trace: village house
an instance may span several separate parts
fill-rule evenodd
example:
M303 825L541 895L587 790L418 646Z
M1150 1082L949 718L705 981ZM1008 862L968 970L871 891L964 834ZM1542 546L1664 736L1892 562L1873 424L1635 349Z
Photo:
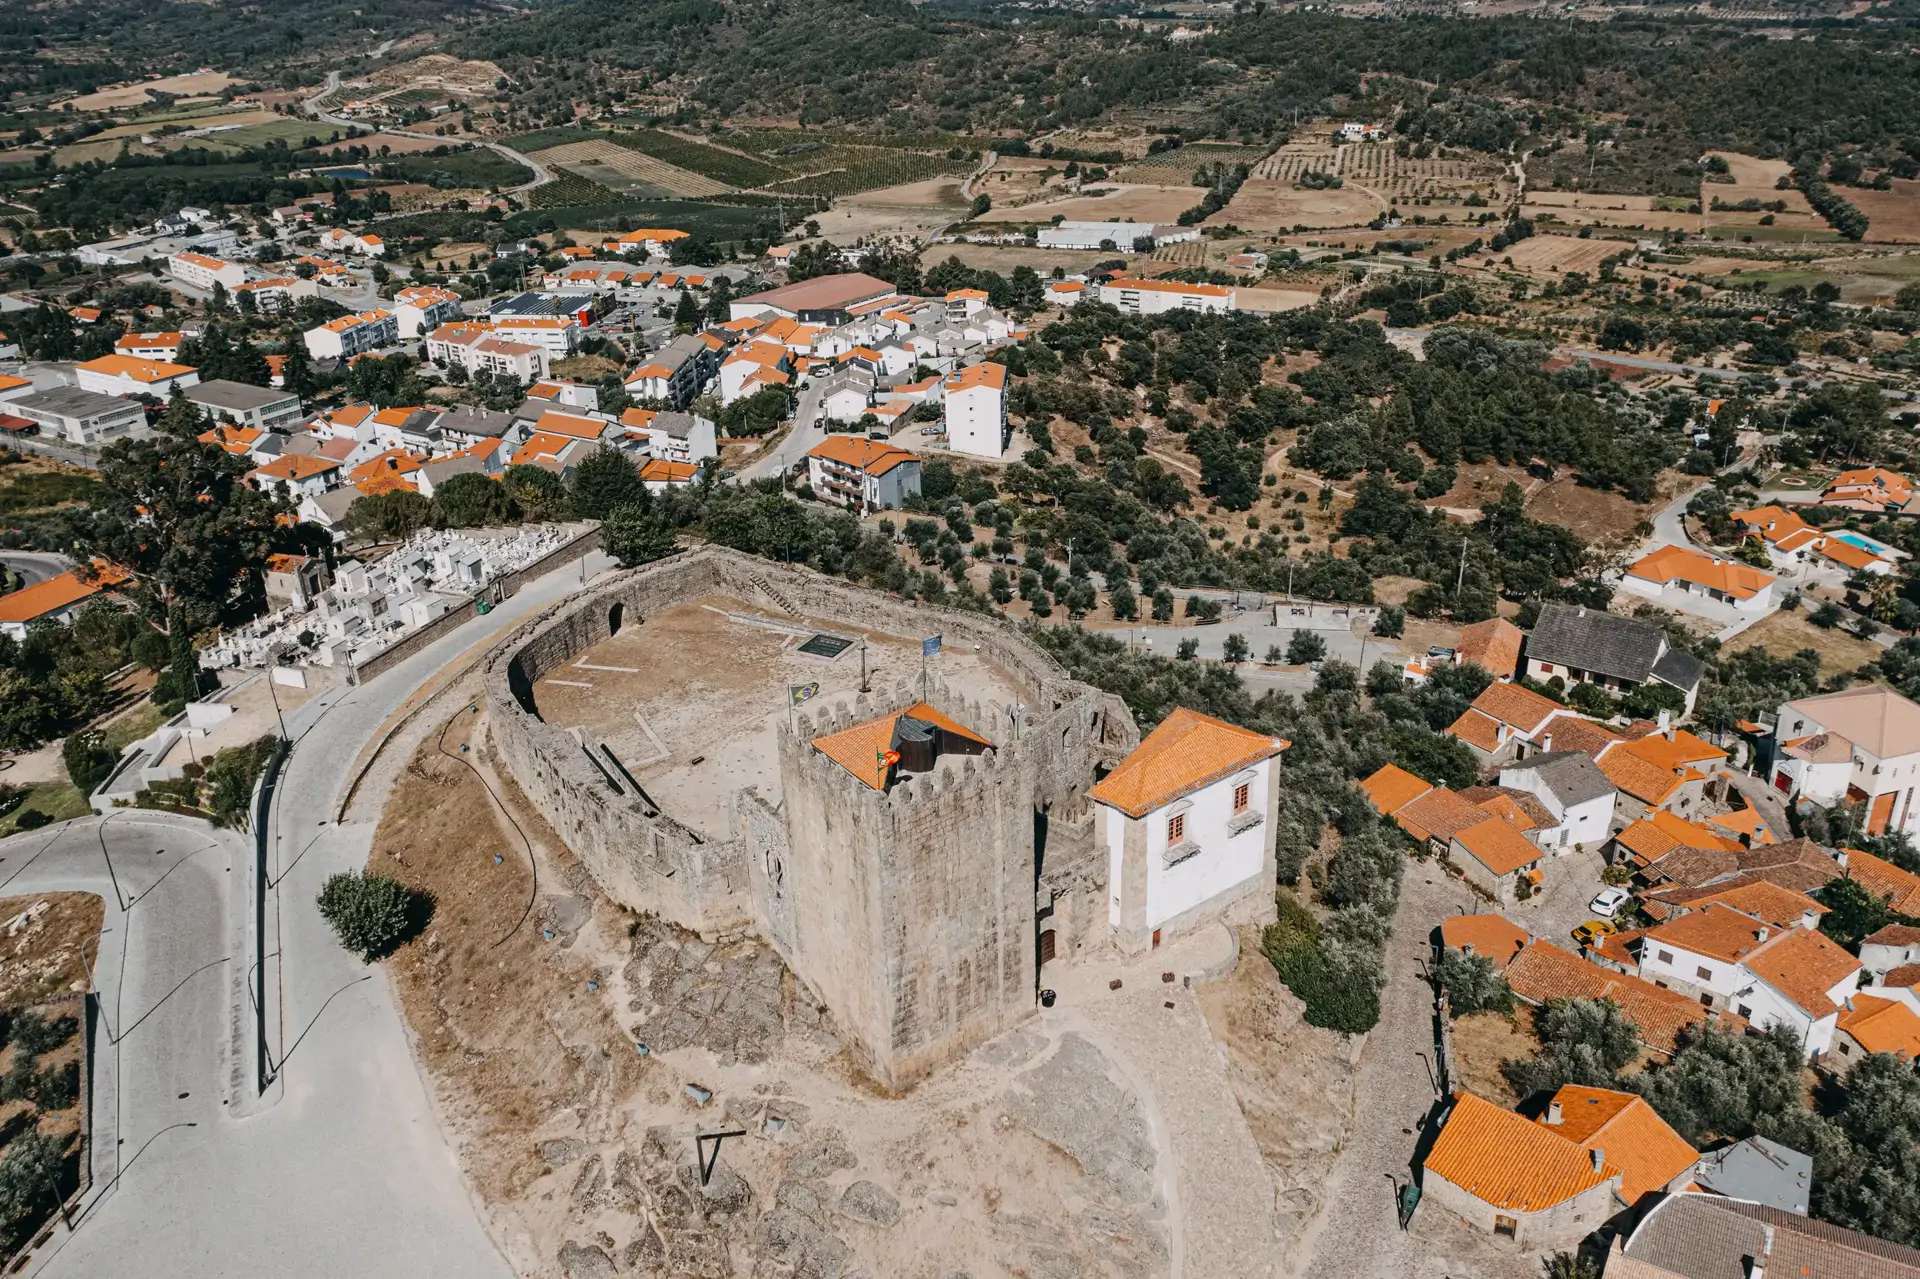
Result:
M1500 682L1510 682L1516 674L1526 635L1511 622L1503 618L1493 618L1463 627L1454 649L1455 663L1478 665Z
M1625 967L1608 967L1573 954L1549 941L1532 940L1507 964L1504 975L1514 996L1538 1007L1551 999L1606 999L1614 1002L1646 1048L1670 1057L1683 1031L1703 1021L1712 1021L1737 1034L1747 1026L1737 1013L1709 1009L1687 995L1661 987L1634 974L1631 957L1625 957Z
M574 408L591 413L599 410L599 389L593 385L562 378L546 378L529 387L526 393L527 405L548 408Z
M0 596L0 634L20 643L25 641L30 627L39 621L70 625L75 613L129 579L130 575L96 560L90 575L84 578L75 570L67 570L39 582Z
M1773 610L1778 605L1774 595L1775 576L1740 562L1707 555L1691 548L1669 545L1658 548L1628 567L1620 585L1625 589L1657 599L1670 589L1734 608L1742 614L1758 616Z
M1920 964L1920 926L1904 924L1888 924L1863 939L1859 954L1866 973L1865 981L1878 985L1896 970Z
M1563 852L1602 848L1611 833L1616 801L1615 787L1588 755L1575 751L1558 750L1535 755L1500 770L1499 785L1523 791L1535 797L1552 817L1552 823L1528 834L1542 848Z
M749 341L734 348L721 363L719 369L719 393L722 405L730 404L769 388L785 389L791 384L793 367L792 352L777 343Z
M1734 512L1732 516L1749 536L1759 536L1767 548L1770 562L1777 568L1804 577L1815 576L1837 584L1854 575L1875 576L1891 574L1902 553L1876 540L1845 529L1828 534L1806 523L1797 514L1776 505Z
M340 464L329 459L291 454L285 454L249 472L243 477L256 488L297 502L306 497L319 495L339 484L342 471Z
M1910 479L1898 473L1875 467L1841 472L1825 489L1820 500L1822 507L1886 514L1912 514L1915 510L1915 492Z
M1687 1192L1671 1195L1651 1207L1630 1232L1614 1235L1606 1261L1606 1279L1826 1279L1841 1276L1880 1279L1920 1279L1920 1251L1765 1204L1723 1194Z
M1707 786L1715 771L1728 760L1724 750L1675 725L1664 711L1658 725L1636 737L1607 745L1596 756L1598 767L1619 792L1615 816L1629 823L1657 809L1685 816L1700 811L1705 804Z
M1757 1135L1704 1154L1694 1169L1694 1182L1700 1190L1805 1216L1810 1206L1813 1165L1811 1156Z
M1496 683L1485 689L1445 732L1466 744L1480 760L1498 763L1525 758L1529 754L1553 749L1553 736L1559 720L1577 721L1584 718L1566 707L1517 684Z
M716 425L712 420L695 414L669 411L629 408L623 412L619 423L629 437L643 444L653 459L680 464L696 465L719 456Z
M1842 1078L1868 1056L1878 1053L1892 1054L1910 1063L1920 1059L1920 1015L1907 1002L1863 992L1855 994L1836 1022L1831 1048L1821 1064Z
M369 257L384 257L386 247L381 237L371 233L358 233L345 228L333 227L322 233L318 246L325 251L345 251Z
M807 452L809 484L817 500L838 504L862 514L881 509L896 509L921 492L921 466L918 458L910 452L885 443L856 436L833 434Z
M143 361L177 363L184 336L179 331L161 331L157 332L130 332L117 339L115 345L115 354Z
M1651 681L1677 689L1685 698L1684 714L1691 714L1706 667L1700 660L1673 647L1664 629L1650 623L1579 606L1546 603L1525 645L1526 673L1529 678L1550 685L1592 684L1616 695L1624 695Z
M1920 834L1920 815L1913 802L1915 786L1920 783L1920 707L1885 685L1871 684L1788 702L1779 708L1775 738L1779 742L1770 771L1772 787L1792 799L1804 799L1825 808L1864 805L1865 831L1874 835L1893 830L1906 835Z
M394 295L393 308L398 338L404 340L415 338L440 326L460 319L463 314L461 296L450 289L433 286L413 286L398 290Z
M1126 314L1149 315L1178 310L1202 312L1223 312L1233 309L1235 292L1225 286L1206 284L1191 284L1159 279L1138 279L1119 277L1100 284L1099 300Z
M1527 1252L1574 1245L1620 1211L1647 1196L1684 1188L1698 1154L1635 1093L1567 1085L1558 1090L1538 1120L1530 1120L1467 1092L1457 1093L1424 1164L1423 1196L1474 1226Z
M1138 954L1225 914L1238 922L1265 923L1276 917L1273 892L1280 757L1290 743L1184 708L1177 708L1089 793L1095 805L1096 842L1108 851L1109 925L1121 950Z
M1464 955L1486 959L1497 971L1502 971L1532 940L1527 931L1498 913L1486 911L1479 913L1454 915L1446 919L1440 927L1441 944L1443 948L1461 951Z
M1087 286L1084 281L1076 280L1049 281L1044 290L1046 302L1050 305L1065 308L1074 307L1087 296Z

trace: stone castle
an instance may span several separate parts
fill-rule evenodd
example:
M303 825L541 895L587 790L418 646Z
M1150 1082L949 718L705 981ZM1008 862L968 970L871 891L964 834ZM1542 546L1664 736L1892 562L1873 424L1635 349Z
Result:
M709 546L634 570L552 608L513 631L485 661L486 693L495 741L519 785L615 901L710 936L754 932L764 937L833 1014L858 1062L882 1086L896 1090L1032 1014L1043 968L1107 941L1109 860L1087 792L1141 742L1137 725L1121 700L1075 680L1014 628L995 618L916 604L815 573ZM709 596L728 596L803 617L834 617L845 627L904 637L941 631L951 643L972 645L1018 685L1020 713L968 702L932 679L794 716L777 730L780 797L775 805L748 780L729 797L726 830L695 830L673 819L622 769L597 757L590 744L540 718L531 689L547 672L654 611Z

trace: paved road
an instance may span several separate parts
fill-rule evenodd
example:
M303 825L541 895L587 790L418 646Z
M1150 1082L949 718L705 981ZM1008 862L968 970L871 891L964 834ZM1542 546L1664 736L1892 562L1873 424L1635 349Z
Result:
M809 450L826 439L825 423L820 416L820 404L825 384L816 382L804 387L798 398L792 426L772 451L743 467L735 476L737 482L744 484L760 479L783 475L803 458Z
M343 953L318 915L314 898L328 874L363 865L373 832L372 822L331 823L359 752L428 679L529 614L579 588L583 568L574 564L540 579L485 617L473 619L418 655L366 685L323 693L287 717L295 742L269 823L268 967L258 986L266 1000L268 1048L280 1071L264 1097L253 1090L251 851L234 863L216 836L168 830L163 841L144 826L150 814L114 814L106 823L121 888L140 894L129 926L110 908L108 939L123 938L128 958L101 966L99 983L112 1025L129 1027L114 1118L121 1131L101 1141L102 1152L124 1154L127 1172L115 1183L111 1166L75 1235L60 1234L35 1266L58 1279L129 1273L130 1257L150 1279L258 1276L448 1276L507 1279L513 1272L486 1234L428 1099L385 976ZM0 843L0 875L20 873L18 887L108 890L106 867L86 820ZM34 851L47 844L34 866L15 872L15 850ZM162 1002L180 979L206 963L214 966ZM612 564L598 554L585 565L589 575Z
M0 562L13 572L20 575L26 585L31 585L44 581L65 571L72 566L72 560L56 553L45 553L8 550L0 553Z

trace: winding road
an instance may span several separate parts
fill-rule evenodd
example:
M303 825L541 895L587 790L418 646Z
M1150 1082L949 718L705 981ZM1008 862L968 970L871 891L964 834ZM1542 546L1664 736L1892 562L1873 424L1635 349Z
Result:
M133 809L0 840L0 894L72 890L101 894L108 908L94 984L104 1013L97 1057L93 1180L71 1231L58 1227L23 1273L80 1279L136 1272L150 1279L456 1275L466 1279L511 1279L513 1271L487 1233L433 1109L385 973L343 952L318 914L315 896L328 875L364 866L389 781L383 768L369 773L344 821L338 817L358 764L426 692L479 658L502 632L613 563L598 553L531 583L490 613L470 620L393 669L362 685L325 691L286 716L292 748L268 818L263 925L257 932L253 837L215 831L199 821ZM263 1022L271 1085L256 1088ZM256 945L267 961L255 971Z

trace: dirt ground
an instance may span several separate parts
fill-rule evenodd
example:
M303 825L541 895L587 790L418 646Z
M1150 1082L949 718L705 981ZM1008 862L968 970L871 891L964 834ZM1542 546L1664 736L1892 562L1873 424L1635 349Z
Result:
M960 197L960 180L947 176L841 197L830 210L817 215L823 234L843 243L871 236L910 235L918 238L947 225L962 215L966 202Z
M153 101L147 90L171 94L177 97L217 94L235 81L227 73L197 72L189 74L140 81L125 85L112 87L55 104L57 108L71 105L75 111L102 111L143 105Z
M1865 238L1868 242L1891 243L1920 243L1920 180L1895 179L1891 191L1849 188L1841 189L1840 194L1858 206L1869 218L1870 226Z
M1366 224L1383 211L1387 202L1352 184L1333 190L1310 190L1296 186L1292 181L1248 178L1225 208L1208 220L1207 225L1233 225L1251 232L1286 231L1297 227L1326 228Z
M90 980L91 964L98 954L92 943L100 932L105 914L101 897L83 893L54 893L0 898L0 1008L40 1002L61 994L85 992Z
M1528 274L1536 273L1576 271L1589 274L1597 273L1601 260L1633 247L1625 242L1598 238L1590 239L1552 235L1536 235L1509 247L1499 256L1511 258L1515 268Z
M1534 491L1527 500L1526 511L1533 518L1566 527L1597 548L1625 545L1635 540L1634 527L1651 516L1652 504L1635 504L1618 492L1583 485L1571 476L1563 476Z
M1518 1004L1512 1017L1496 1012L1480 1012L1457 1018L1453 1025L1453 1047L1458 1086L1500 1105L1509 1107L1524 1099L1516 1094L1500 1070L1506 1063L1532 1057L1540 1048L1532 1027L1532 1008Z
M1854 670L1881 657L1885 651L1880 645L1836 630L1826 630L1812 625L1801 612L1782 610L1774 613L1727 642L1725 646L1730 653L1749 648L1760 648L1776 656L1789 656L1803 649L1812 648L1820 654L1820 674L1824 677Z
M323 145L318 150L328 153L350 147L367 147L377 154L383 146L394 154L405 154L428 151L437 146L446 146L449 142L448 138L416 137L381 132L346 138L337 143Z
M816 707L823 708L857 694L861 678L861 632L828 620L775 618L737 600L715 597L691 602L636 620L535 684L540 714L548 723L581 729L613 750L667 813L699 829L719 831L733 791L751 783L770 804L780 796L775 730L788 714L788 689L817 683ZM933 659L932 672L968 698L1007 706L1018 700L1013 681L974 654L954 648ZM921 678L920 639L867 633L867 667L872 688L880 689ZM800 653L797 647L815 632L831 632L856 642L831 660Z
M1167 1249L1137 1102L1098 1049L1077 1038L1017 1029L902 1098L880 1098L858 1080L822 1016L771 952L753 940L714 945L612 906L492 763L483 720L455 707L449 732L426 741L395 786L368 863L436 896L434 921L391 962L391 973L444 1122L508 1257L523 1276L840 1275L865 1264L868 1274L933 1279L964 1263L990 1274L1119 1276L1164 1273ZM693 1134L717 1129L741 1132L723 1144L711 1183L701 1186ZM528 850L464 759L486 776L530 841L538 881L530 878Z
M1045 223L1057 216L1069 221L1134 221L1144 223L1173 223L1181 213L1199 203L1203 192L1189 185L1130 185L1101 183L1087 189L1110 192L1102 196L1083 195L991 210L976 221L983 222Z

